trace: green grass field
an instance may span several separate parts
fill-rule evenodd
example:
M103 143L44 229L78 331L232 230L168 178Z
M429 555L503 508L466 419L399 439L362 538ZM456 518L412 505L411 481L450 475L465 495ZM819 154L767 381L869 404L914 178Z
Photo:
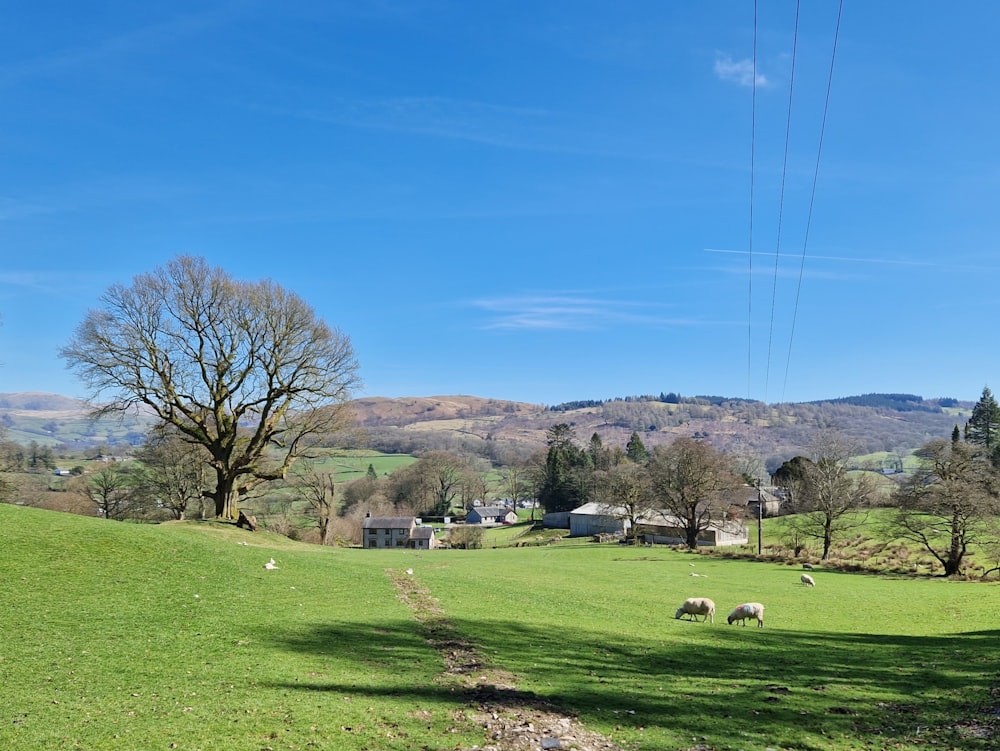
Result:
M998 584L815 571L816 589L801 586L798 567L685 553L665 548L639 548L566 540L547 545L476 550L384 551L318 548L214 523L124 524L0 504L0 600L4 607L0 627L0 749L172 749L239 751L262 749L470 749L490 742L473 717L482 700L447 672L448 652L435 631L476 651L478 673L502 672L510 683L503 695L513 703L553 706L630 750L810 749L989 749L997 747L1000 645ZM673 619L674 609L688 596L710 596L719 606L715 625ZM766 604L765 629L726 625L727 610L748 599ZM423 614L404 603L394 582L407 581L426 592ZM273 556L279 569L262 568Z

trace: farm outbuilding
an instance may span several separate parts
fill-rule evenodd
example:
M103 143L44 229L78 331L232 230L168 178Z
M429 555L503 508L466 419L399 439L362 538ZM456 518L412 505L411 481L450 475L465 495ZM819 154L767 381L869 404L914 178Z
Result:
M655 511L647 514L637 526L636 532L647 542L658 544L682 544L686 542L686 529L682 520L664 511ZM749 543L748 529L739 521L713 521L698 535L698 544L704 546L718 546L745 545Z
M757 487L745 485L734 498L733 505L741 509L746 509L746 516L755 518L759 515L763 517L771 517L776 516L780 513L781 499L778 494L778 489L773 487Z
M569 512L568 518L570 537L590 536L604 534L625 535L630 526L629 521L625 518L626 514L623 508L596 502L589 502Z
M595 536L608 534L626 536L631 526L625 508L597 502L589 502L568 513L569 537ZM645 513L637 523L636 533L649 542L660 544L682 544L686 542L685 526L681 520L665 511L658 510ZM738 521L719 521L711 523L699 536L697 544L708 546L748 545L749 537L746 527Z

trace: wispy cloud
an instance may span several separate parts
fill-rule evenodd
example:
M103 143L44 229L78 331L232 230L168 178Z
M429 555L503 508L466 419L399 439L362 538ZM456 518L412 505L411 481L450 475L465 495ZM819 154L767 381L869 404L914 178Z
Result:
M717 77L723 81L735 83L741 86L750 87L755 84L759 87L767 87L770 83L766 76L757 70L755 77L754 64L752 59L733 60L729 54L717 53L714 65L714 71Z
M58 210L53 207L29 203L4 196L0 196L0 222L14 220L34 215L52 213Z
M635 148L635 139L622 138L620 131L608 123L592 123L582 127L578 117L568 113L537 107L502 104L437 96L415 96L372 99L329 97L318 92L314 98L323 100L322 106L289 104L277 105L255 103L246 105L251 111L351 128L472 143L506 150L576 155L599 158L694 163L690 156L661 151L659 145L651 149Z
M74 71L108 59L116 59L136 53L146 53L157 50L179 38L191 36L221 25L232 18L233 8L223 7L200 13L179 15L157 23L127 30L115 35L89 41L79 45L51 51L42 56L0 65L0 85L8 85L34 79L62 74L67 71Z
M662 304L646 301L629 301L570 295L527 295L487 298L472 301L473 306L490 314L490 319L481 327L488 330L583 331L594 331L624 325L656 327L697 325L705 322L679 317L668 317L661 314Z

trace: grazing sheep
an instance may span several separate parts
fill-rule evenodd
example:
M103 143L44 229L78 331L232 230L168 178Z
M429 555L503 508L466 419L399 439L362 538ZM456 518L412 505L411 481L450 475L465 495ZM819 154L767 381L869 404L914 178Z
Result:
M703 616L703 622L709 620L714 623L715 604L711 599L705 598L688 598L684 602L677 610L675 614L675 619L680 619L684 615L690 615L692 620L697 620L698 615Z
M739 621L745 626L745 619L756 618L759 627L764 627L764 606L759 603L746 603L738 606L728 615L728 622L731 626L735 621Z
M814 567L813 564L807 562L802 564L802 568L808 570L813 570Z
M800 578L801 582L805 585L809 587L814 587L815 583L814 579L808 574L802 574Z

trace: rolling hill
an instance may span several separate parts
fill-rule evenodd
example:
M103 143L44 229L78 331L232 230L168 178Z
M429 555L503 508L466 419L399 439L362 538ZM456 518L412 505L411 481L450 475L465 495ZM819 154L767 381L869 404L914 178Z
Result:
M497 460L513 453L523 454L545 447L546 431L559 422L570 425L582 445L597 433L605 446L624 445L635 431L649 448L683 435L702 438L725 450L758 456L772 469L786 459L806 451L818 432L836 430L856 442L859 454L904 454L933 438L945 437L967 420L973 403L900 394L870 394L819 402L773 404L720 397L630 397L572 402L550 406L462 395L397 398L363 397L352 402L355 429L343 441L391 452L413 453L436 449L471 452ZM103 445L137 445L153 421L146 415L126 415L119 419L89 419L87 403L51 393L0 394L0 420L10 440L24 444L35 442L72 451Z

